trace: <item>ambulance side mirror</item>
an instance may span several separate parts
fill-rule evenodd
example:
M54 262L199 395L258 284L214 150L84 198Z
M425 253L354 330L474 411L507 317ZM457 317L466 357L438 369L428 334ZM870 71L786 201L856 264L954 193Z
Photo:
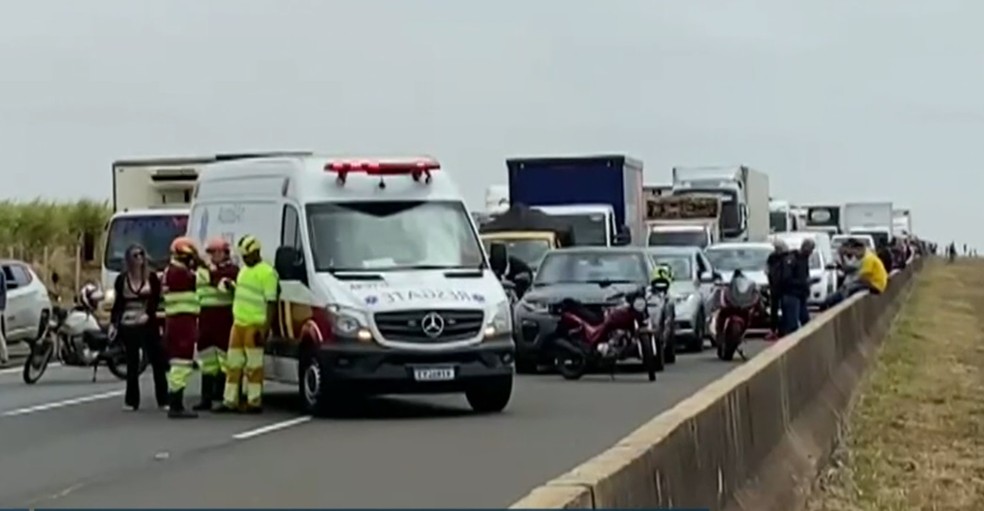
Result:
M308 278L306 270L306 266L303 253L294 247L286 246L280 246L275 253L275 268L278 273L280 280L292 280L301 282L308 286Z

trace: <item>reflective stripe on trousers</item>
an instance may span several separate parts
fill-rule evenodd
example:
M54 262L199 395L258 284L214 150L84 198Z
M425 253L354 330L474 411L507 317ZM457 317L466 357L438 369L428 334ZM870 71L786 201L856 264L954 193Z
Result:
M168 388L169 392L176 392L184 390L187 386L188 381L193 372L193 361L182 359L170 359L170 368L167 375Z
M264 356L261 335L261 327L252 326L234 325L231 331L229 345L226 360L226 372L227 378L223 396L225 405L230 408L237 408L242 405L239 401L242 382L244 375L246 380L247 405L251 407L260 407L262 400L263 368L263 360Z
M202 373L205 375L214 376L226 371L225 365L226 353L218 348L213 346L204 349L198 352L198 356Z

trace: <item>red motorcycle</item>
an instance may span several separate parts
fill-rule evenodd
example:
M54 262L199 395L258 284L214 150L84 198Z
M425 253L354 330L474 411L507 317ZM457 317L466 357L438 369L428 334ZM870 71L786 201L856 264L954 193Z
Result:
M556 370L567 380L580 379L590 368L607 367L614 377L617 362L626 359L641 359L651 381L655 381L655 373L664 369L662 338L651 325L649 310L650 306L645 287L638 291L624 295L625 303L610 307L599 314L573 299L563 300L554 311L561 316L553 338Z
M741 347L747 331L754 320L766 312L763 303L762 294L755 283L748 278L739 270L735 270L730 283L722 284L719 294L719 307L715 319L716 333L714 341L718 358L725 361L731 361L736 353L744 360L748 360Z

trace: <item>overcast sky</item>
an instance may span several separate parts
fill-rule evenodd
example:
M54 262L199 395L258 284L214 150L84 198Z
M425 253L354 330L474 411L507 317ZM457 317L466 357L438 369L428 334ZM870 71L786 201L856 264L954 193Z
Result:
M110 197L110 161L121 157L207 154L230 150L311 149L334 153L430 153L455 174L472 207L482 205L486 186L505 182L505 157L565 153L621 152L644 160L648 182L668 182L673 164L743 163L770 173L772 196L807 203L886 199L913 210L915 231L942 241L957 237L984 247L981 200L984 189L984 114L984 2L977 0L590 0L209 0L0 0L0 154L3 164L0 197Z

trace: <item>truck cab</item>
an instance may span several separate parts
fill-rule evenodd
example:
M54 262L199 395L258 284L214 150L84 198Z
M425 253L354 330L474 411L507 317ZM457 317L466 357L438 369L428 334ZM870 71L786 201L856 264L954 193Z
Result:
M778 200L771 200L769 204L769 215L770 233L774 234L799 231L803 228L799 224L799 219L793 206L788 201Z
M567 223L573 231L573 237L577 246L602 246L625 245L629 243L630 237L624 229L619 229L616 223L616 218L612 206L605 204L572 204L568 205L546 206L538 206L534 208Z
M704 249L720 240L720 225L721 201L719 197L711 195L684 195L682 196L664 196L647 200L647 223L648 231L647 246L695 246Z
M743 166L673 167L673 195L714 195L721 199L720 227L722 239L726 241L764 241L769 233L769 180L766 174L742 165Z

